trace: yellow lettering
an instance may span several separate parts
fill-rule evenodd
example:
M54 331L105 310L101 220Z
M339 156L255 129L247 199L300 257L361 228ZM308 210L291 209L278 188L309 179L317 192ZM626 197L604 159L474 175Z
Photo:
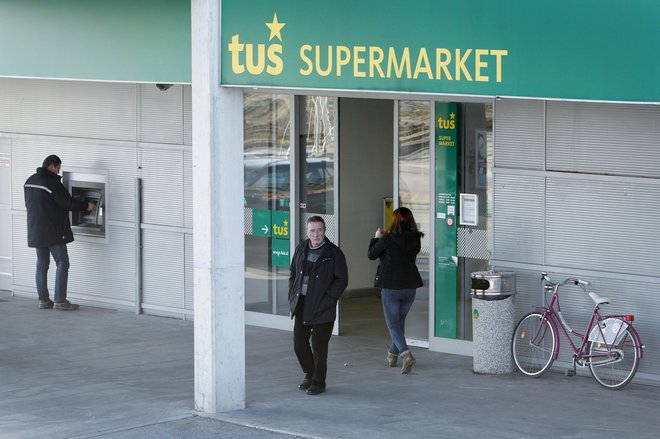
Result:
M354 71L353 73L354 77L366 77L366 72L360 70L360 65L365 63L365 60L361 54L366 51L366 47L362 46L357 46L353 48L354 67Z
M374 77L374 70L378 69L378 73L381 78L386 77L381 67L381 64L384 58L384 54L383 50L379 47L369 47L369 71L370 77Z
M265 44L257 44L257 60L255 64L254 59L254 53L253 55L254 48L254 44L246 44L246 63L247 71L252 74L257 75L263 73L265 66Z
M345 46L337 46L336 50L337 62L337 76L341 78L341 70L343 66L347 65L350 61L351 57L351 53L349 48Z
M465 64L472 52L472 49L467 49L463 56L461 58L461 50L456 48L456 62L455 73L457 81L461 79L461 70L465 76L467 81L472 81L472 78L468 70L466 69Z
M268 47L268 58L272 65L267 66L266 70L268 74L273 75L278 75L282 73L283 69L283 62L280 56L282 53L282 44L273 44Z
M429 79L433 79L433 75L428 56L427 52L425 48L421 48L418 57L413 77L415 79L417 79L420 73L426 73Z
M436 79L442 79L442 72L444 72L447 80L452 80L452 77L449 71L448 66L451 62L452 58L451 53L448 49L440 48L436 48Z
M300 68L300 74L306 76L310 75L312 73L313 67L312 63L308 56L304 53L310 51L311 51L312 47L311 45L303 45L300 49L300 57L305 64L307 64L307 68L305 69Z
M479 82L488 82L490 77L481 74L481 68L488 68L488 63L481 61L481 56L485 56L489 54L489 50L479 49L475 49L475 80Z
M503 56L507 56L508 54L508 50L492 50L491 49L490 54L496 56L496 82L502 82L501 65L501 57Z
M328 57L328 65L326 70L322 70L320 64L320 46L316 44L316 69L319 75L323 76L327 76L331 73L333 65L332 55L333 49L332 51L332 46L328 46L327 59Z
M403 73L404 67L407 73L406 77L409 78L411 77L411 72L410 57L409 48L404 48L400 64L397 59L395 50L393 47L389 47L388 62L387 73L387 77L390 78L392 70L393 67L397 78L401 78Z
M239 35L233 35L232 38L231 43L228 44L228 49L231 53L232 65L232 69L233 73L240 74L244 72L245 68L240 64L240 60L239 55L244 49L244 44L239 42Z

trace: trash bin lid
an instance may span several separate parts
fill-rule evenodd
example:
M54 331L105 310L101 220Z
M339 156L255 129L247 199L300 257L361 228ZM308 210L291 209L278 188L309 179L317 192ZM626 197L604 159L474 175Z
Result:
M481 271L471 273L472 282L471 289L472 294L477 296L481 295L490 296L512 295L516 293L515 284L515 272L509 271Z

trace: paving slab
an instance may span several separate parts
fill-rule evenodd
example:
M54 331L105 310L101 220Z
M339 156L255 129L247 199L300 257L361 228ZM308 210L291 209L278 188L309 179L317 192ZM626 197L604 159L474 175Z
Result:
M660 388L636 382L617 392L600 387L590 376L567 377L555 371L535 380L515 374L481 375L472 373L472 358L412 348L418 361L411 375L403 375L384 363L385 339L365 333L333 337L330 346L327 393L310 397L296 388L302 377L292 350L292 333L248 326L246 330L246 409L217 414L198 413L193 408L193 322L84 306L76 313L36 309L36 301L0 294L0 435L3 439L114 438L282 438L293 437L316 438L530 438L616 438L620 437L657 438L660 427Z

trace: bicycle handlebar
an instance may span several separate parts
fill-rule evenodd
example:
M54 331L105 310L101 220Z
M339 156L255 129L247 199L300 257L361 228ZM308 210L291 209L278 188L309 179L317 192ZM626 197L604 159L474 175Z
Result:
M547 273L548 272L541 272L541 276L543 280L547 281L548 283L560 285L565 285L571 283L582 288L583 290L586 286L590 285L590 282L588 281L577 278L573 278L573 277L565 279L565 280L559 283L554 283L549 277Z

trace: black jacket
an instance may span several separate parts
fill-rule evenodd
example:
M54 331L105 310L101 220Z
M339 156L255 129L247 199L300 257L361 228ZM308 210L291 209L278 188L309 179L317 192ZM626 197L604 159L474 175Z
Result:
M69 219L68 211L78 211L87 209L87 203L74 200L61 182L61 176L50 172L47 168L39 167L33 175L28 178L24 185L25 204L27 209L28 237L28 247L48 247L53 245L66 244L74 240Z
M369 245L368 256L371 261L380 258L380 283L379 287L390 289L399 289L418 288L423 286L423 281L416 265L416 257L420 250L421 246L421 236L411 231L405 231L402 233L386 234L380 239L376 238L372 238Z
M348 271L344 253L326 238L326 242L322 247L322 253L312 267L305 298L303 314L303 324L319 324L333 322L336 318L336 304L348 284ZM292 318L298 310L298 301L302 286L304 274L304 265L307 259L307 253L309 249L309 240L304 240L295 250L290 267L289 292L288 296Z

